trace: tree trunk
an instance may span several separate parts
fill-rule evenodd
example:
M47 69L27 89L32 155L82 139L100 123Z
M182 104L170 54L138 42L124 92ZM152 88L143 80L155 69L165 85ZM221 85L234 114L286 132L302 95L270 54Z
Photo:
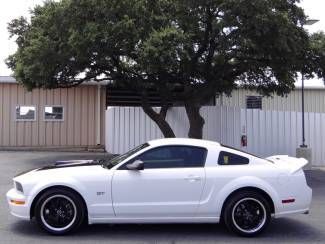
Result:
M142 108L145 113L157 124L163 134L165 138L172 138L176 137L172 129L169 124L166 120L166 116L168 108L163 106L158 114L156 111L154 111L152 107L146 103L142 103Z
M187 102L189 103L185 103L185 109L189 120L190 126L188 134L188 137L191 138L202 139L203 135L203 127L205 123L204 118L200 115L200 111L201 105L197 104L196 104L193 102Z

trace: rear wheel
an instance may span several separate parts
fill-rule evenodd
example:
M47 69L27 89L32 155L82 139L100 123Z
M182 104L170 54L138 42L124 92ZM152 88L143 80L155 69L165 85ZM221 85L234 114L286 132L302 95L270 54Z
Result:
M43 194L38 200L35 206L35 216L38 223L43 229L52 234L58 235L62 235L68 233L77 229L82 224L85 217L85 207L83 202L80 196L73 192L68 190L62 189L51 189Z
M256 192L250 191L244 191L236 194L229 199L226 203L223 214L224 222L228 229L240 235L249 237L254 236L264 231L269 223L271 216L271 212L269 204L265 198L260 194Z

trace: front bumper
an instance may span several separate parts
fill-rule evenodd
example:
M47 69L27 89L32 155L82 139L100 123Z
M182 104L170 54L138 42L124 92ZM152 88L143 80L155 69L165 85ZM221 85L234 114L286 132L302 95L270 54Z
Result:
M29 198L23 195L23 193L19 192L16 189L12 188L14 189L9 190L6 195L8 204L9 204L10 211L13 216L23 219L28 220L30 219L30 203ZM24 202L24 204L18 204L14 203L15 201L20 202Z

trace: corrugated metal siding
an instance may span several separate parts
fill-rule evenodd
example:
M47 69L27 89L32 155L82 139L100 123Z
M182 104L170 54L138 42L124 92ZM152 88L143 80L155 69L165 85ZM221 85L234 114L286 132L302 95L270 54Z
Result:
M301 112L279 111L266 111L254 109L241 109L237 107L210 106L201 108L200 113L204 117L205 121L202 138L220 142L227 145L242 149L242 150L262 156L266 156L283 154L285 155L296 156L296 149L301 143L302 138L301 125ZM105 146L107 151L113 153L123 153L132 148L146 141L164 137L156 124L138 107L108 107L106 113L106 141ZM325 113L313 113L309 112L305 114L306 143L312 150L312 164L315 166L325 166ZM187 137L189 125L185 110L181 107L172 107L167 114L167 120L175 133L177 137ZM241 146L241 136L247 135L247 146Z
M301 89L296 89L289 94L285 97L278 96L270 97L263 97L262 102L262 110L288 111L294 111L301 112ZM305 111L308 112L325 113L325 89L320 90L312 89L305 89ZM233 91L232 96L228 97L224 95L216 99L216 104L219 105L234 107L246 108L246 96L253 95L259 95L255 92L242 89L238 89Z
M160 130L153 120L150 119L143 111L141 107L107 107L106 114L106 138L105 147L107 152L114 153L124 153L134 147L145 142L153 139L162 138L163 136ZM232 146L239 147L240 145L240 108L234 108L214 106L206 106L200 109L202 115L205 119L205 123L203 133L203 138L211 140L216 140ZM167 114L167 120L174 131L177 137L187 137L189 127L189 123L187 118L185 109L182 107L172 107Z
M31 92L27 92L21 85L13 84L0 83L0 146L4 147L25 146L36 146L40 147L55 146L96 146L96 132L98 116L97 107L97 86L81 86L73 88L65 89L46 90L36 89ZM36 106L36 121L15 121L15 109L16 105L32 105ZM44 109L45 105L62 105L64 108L64 121L44 121ZM103 145L105 140L104 135L105 93L105 89L101 88L101 121L100 125L101 129L101 144Z
M277 154L284 155L296 156L296 149L302 144L302 133L301 112L283 111L268 111L249 109L241 109L241 127L245 127L247 138L247 147L241 149L262 156L268 156ZM312 157L311 161L314 166L325 166L325 154L323 149L325 146L325 140L324 142L325 132L324 128L325 120L325 113L317 113L307 112L305 115L305 130L306 144L312 151Z
M101 127L100 131L100 135L101 145L105 145L105 120L106 102L106 89L102 89L101 92L101 107L100 120L101 118L100 127Z

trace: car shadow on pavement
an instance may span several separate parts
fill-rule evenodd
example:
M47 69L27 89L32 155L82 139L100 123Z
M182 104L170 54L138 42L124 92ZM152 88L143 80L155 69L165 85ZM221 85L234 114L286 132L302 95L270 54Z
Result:
M70 241L81 239L84 241L122 241L126 242L161 241L174 243L176 241L188 242L224 241L241 241L249 239L239 237L233 234L228 232L224 226L220 224L133 224L122 224L114 225L106 224L85 226L80 230L75 233L65 236L52 236L39 229L35 221L30 222L22 221L16 221L9 227L15 234L31 238L35 237L39 240L45 239L60 240ZM274 241L281 242L285 241L296 242L310 242L324 240L325 236L322 230L316 229L307 223L295 219L285 218L273 219L267 230L259 236L249 240L254 241Z

